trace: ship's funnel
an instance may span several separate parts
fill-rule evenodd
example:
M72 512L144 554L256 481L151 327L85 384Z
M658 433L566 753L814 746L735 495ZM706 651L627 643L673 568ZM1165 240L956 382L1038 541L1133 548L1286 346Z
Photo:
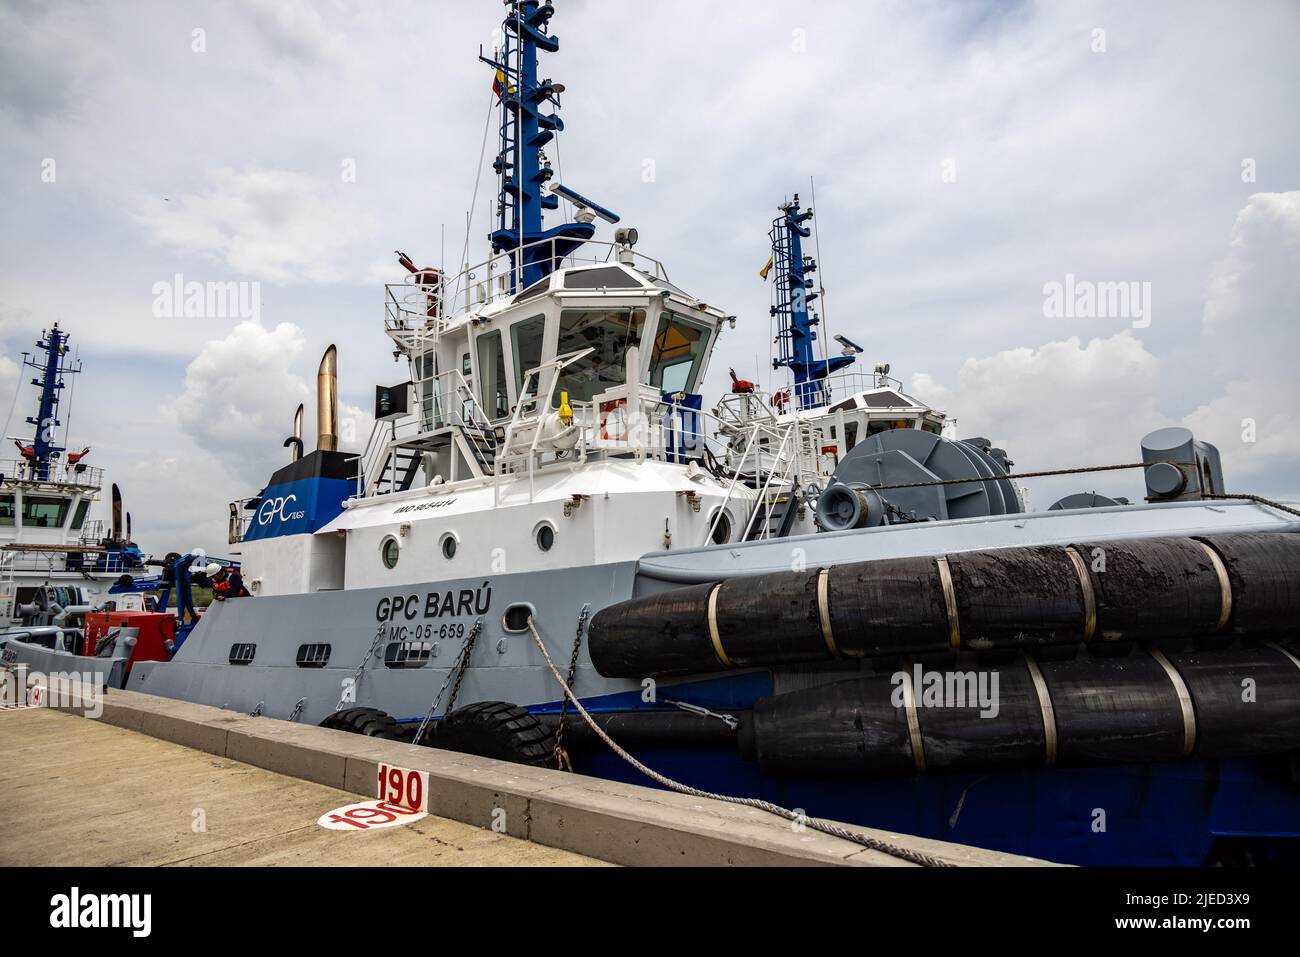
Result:
M122 540L123 506L120 490L115 482L111 487L111 537L114 542Z
M319 366L317 382L318 400L318 449L326 451L337 451L337 417L338 413L337 394L337 349L332 343L325 352Z

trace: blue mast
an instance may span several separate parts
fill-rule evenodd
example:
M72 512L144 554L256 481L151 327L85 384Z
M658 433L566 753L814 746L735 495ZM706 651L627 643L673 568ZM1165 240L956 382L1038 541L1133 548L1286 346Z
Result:
M32 476L41 481L49 480L53 459L66 450L56 444L56 430L61 423L58 418L59 393L65 387L64 376L80 372L80 363L75 366L64 362L67 351L68 335L55 324L35 346L47 353L43 361L38 358L25 359L24 364L38 371L39 377L33 378L31 383L42 389L37 417L27 417L26 422L35 426L35 436L30 451L23 449L24 458L28 459Z
M558 110L563 86L548 79L538 80L538 52L555 53L559 47L558 38L548 32L549 21L555 11L553 5L535 0L509 0L507 15L502 25L503 44L495 59L479 56L496 71L494 88L500 100L499 151L493 163L499 182L496 228L488 235L495 254L523 249L516 261L522 269L522 276L510 271L511 292L531 285L552 272L565 257L593 236L595 228L591 222L566 223L547 230L543 226L544 211L558 208L559 198L554 194L542 195L542 187L554 175L543 149L564 126L556 112L541 112L547 102Z
M802 240L811 236L811 229L803 224L813 217L813 210L800 211L799 195L795 194L793 200L779 208L782 214L774 220L770 233L773 265L776 269L776 303L769 312L778 318L777 346L779 355L773 359L773 368L788 367L794 376L794 409L801 410L825 404L829 399L829 391L824 380L827 375L852 363L856 357L844 355L818 360L815 355L814 345L819 318L807 308L817 297L811 275L817 268L814 260L802 253Z

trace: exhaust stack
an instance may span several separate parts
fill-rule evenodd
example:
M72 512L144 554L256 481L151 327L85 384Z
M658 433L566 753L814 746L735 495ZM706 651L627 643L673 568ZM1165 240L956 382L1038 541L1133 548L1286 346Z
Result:
M113 483L111 487L111 537L114 542L122 542L123 502L118 484Z
M319 367L317 382L318 404L318 450L337 451L337 419L338 413L337 390L337 353L336 346L331 344L324 353Z
M295 412L293 434L285 440L283 446L292 448L291 457L291 462L298 462L302 457L304 448L303 443L303 426L304 406L300 403Z

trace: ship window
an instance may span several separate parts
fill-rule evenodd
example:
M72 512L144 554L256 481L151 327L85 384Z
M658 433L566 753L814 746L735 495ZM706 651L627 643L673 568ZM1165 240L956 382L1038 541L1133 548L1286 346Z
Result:
M327 665L331 651L331 646L327 643L313 643L300 645L297 650L296 661L297 666L307 668L323 668Z
M853 449L857 441L858 427L859 423L855 422L845 422L845 452Z
M448 532L443 534L440 545L441 551L444 557L448 560L453 560L457 552L458 540L454 533Z
M429 661L433 654L434 643L426 640L407 640L387 643L383 662L387 668L420 668Z
M551 550L555 541L555 527L547 521L539 524L535 531L535 538L538 548L545 552Z
M640 288L640 284L626 272L617 266L604 266L567 273L564 277L563 284L565 289L585 289L614 288L619 289Z
M526 372L539 366L542 360L543 342L545 331L545 315L538 315L513 324L511 328L512 349L515 367L516 390L522 392L523 386L523 378Z
M705 355L709 338L707 329L669 313L663 313L660 318L653 345L650 372L650 383L662 392L687 390L696 380Z
M22 518L25 527L41 527L62 528L66 517L69 503L67 499L47 497L24 496Z
M550 277L548 276L530 286L515 297L513 302L516 303L539 297L548 291L550 283Z
M397 540L391 536L387 536L383 541L381 547L381 559L386 568L393 569L399 561L400 555L400 546Z
M75 531L80 530L83 526L90 504L88 500L83 499L78 505L73 518L71 526L71 530Z
M231 665L247 665L253 661L256 651L256 644L252 643L234 643L231 647L229 654L228 660Z
M492 419L501 419L510 413L506 379L506 373L501 332L497 330L480 336L478 342L479 389L485 410Z
M721 509L714 512L714 520L717 524L712 527L710 539L713 544L724 544L730 541L732 533L732 525L730 513Z
M594 395L625 383L627 348L639 345L646 312L638 307L608 310L571 309L561 312L557 356L592 348L593 352L566 367L560 375L552 402L558 408L560 392L568 392L571 402L591 402Z
M902 419L900 420L876 420L868 422L868 436L872 436L885 431L900 429L908 429L913 427L914 422L910 419Z
M15 523L15 501L13 495L0 496L0 526L13 526Z

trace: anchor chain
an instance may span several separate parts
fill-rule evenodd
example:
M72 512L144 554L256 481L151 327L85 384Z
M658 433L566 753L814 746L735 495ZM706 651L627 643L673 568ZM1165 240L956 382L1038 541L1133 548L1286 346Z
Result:
M563 740L569 701L567 694L562 699L559 721L556 732L553 756L557 768L561 770L572 771L572 764L568 754L563 748ZM579 616L567 679L567 686L571 688L574 684L584 630L590 614L590 602L583 606Z
M454 681L451 694L444 712L449 711L453 708L468 666L470 655L477 638L481 631L484 619L481 615L475 622L458 655L457 659L449 670L443 683L421 722L413 739L412 744L419 744L441 701L449 686Z
M356 693L360 680L365 668L372 656L376 654L379 644L387 635L382 625L377 632L370 646L352 675L352 685L353 699L351 703L356 703ZM346 687L336 706L335 711L341 711L348 702L346 696Z

